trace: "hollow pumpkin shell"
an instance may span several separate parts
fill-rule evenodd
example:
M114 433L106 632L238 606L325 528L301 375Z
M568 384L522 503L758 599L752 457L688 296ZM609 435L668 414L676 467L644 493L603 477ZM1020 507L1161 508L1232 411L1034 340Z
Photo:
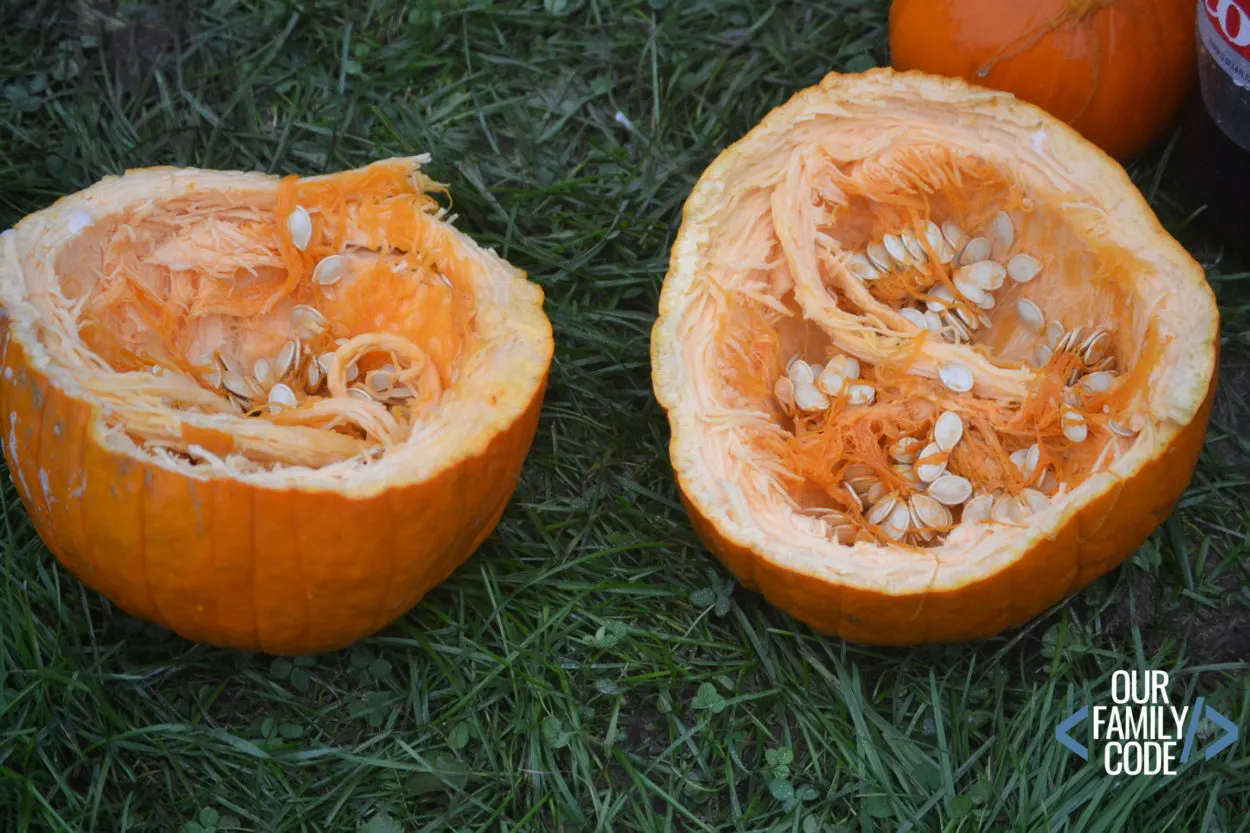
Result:
M454 228L425 191L434 188L415 157L384 160L359 170L306 179L198 169L148 168L109 178L27 217L0 237L0 299L7 314L0 379L4 455L25 506L46 545L74 574L132 615L163 625L194 641L277 654L298 654L340 648L393 622L461 564L494 529L513 491L537 426L553 345L541 290L519 271ZM425 402L420 391L389 389L407 410L332 395L311 347L319 337L332 352L359 334L373 332L379 349L414 348L413 388L431 381L440 389ZM230 372L255 388L262 382L269 396L234 393ZM205 365L194 352L216 355L235 371ZM380 425L392 431L381 444L370 432Z
M1175 117L1196 75L1195 3L1190 0L912 0L895 0L890 9L890 50L894 68L960 77L972 83L1003 90L1040 106L1118 159L1127 159L1144 149Z
M1033 105L953 79L879 69L860 75L830 75L774 111L708 166L686 203L652 335L653 384L671 425L670 457L683 502L701 539L747 586L815 629L859 643L897 645L982 639L1019 625L1122 562L1169 514L1191 477L1203 440L1216 383L1218 311L1202 270L1164 230L1121 168L1070 128ZM927 314L973 298L998 302L972 306L971 324L926 331ZM975 261L979 286L968 286L964 255ZM1025 326L1038 313L1059 328ZM847 389L848 377L868 388L858 396ZM935 484L940 473L964 478Z

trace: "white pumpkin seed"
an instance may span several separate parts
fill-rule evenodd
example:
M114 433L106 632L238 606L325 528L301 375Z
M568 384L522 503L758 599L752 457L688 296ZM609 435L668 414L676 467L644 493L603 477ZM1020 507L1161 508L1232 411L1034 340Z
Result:
M995 239L1001 245L1004 252L1010 250L1015 240L1015 228L1011 218L1005 211L999 211L992 219L991 224L992 232Z
M782 376L777 379L774 386L774 393L779 402L788 410L793 409L795 406L793 385L788 376Z
M927 264L929 259L920 242L913 232L909 230L904 230L901 235L902 242L911 260L914 264L921 265Z
M404 401L415 397L416 393L412 388L406 385L396 385L391 388L388 393L388 399L393 402L398 401Z
M1061 425L1065 437L1072 442L1077 443L1083 442L1088 437L1088 426L1083 416L1078 412L1071 410L1064 410L1061 415Z
M253 376L260 384L264 385L269 382L271 373L270 363L265 358L260 358L255 361L253 367Z
M941 332L943 328L943 324L941 318L938 313L931 311L925 311L924 316L926 323L926 328L931 332L936 334Z
M911 517L910 510L906 502L901 501L896 503L889 516L882 525L883 531L894 540L900 540L906 535L911 526Z
M280 406L293 407L297 405L297 399L292 389L284 383L278 383L271 388L268 395L268 401L271 406L270 410L275 413L280 410Z
M1010 459L1024 479L1030 478L1036 469L1040 458L1040 447L1036 443L1027 448L1020 449L1010 454Z
M867 281L875 280L881 277L882 273L877 269L866 255L862 254L855 254L850 261L850 271L862 280Z
M984 260L960 269L958 274L975 284L984 290L989 291L997 290L1002 287L1008 271L1000 264L991 260Z
M910 265L908 254L905 246L900 238L888 233L883 236L882 242L893 261L901 265Z
M994 500L990 513L990 517L993 521L1010 524L1017 523L1023 518L1022 504L1015 498L1009 495L1004 495Z
M1111 341L1110 333L1098 329L1082 344L1081 349L1083 360L1088 364L1092 365L1099 362L1105 357Z
M987 494L983 494L969 500L964 507L960 523L972 524L983 523L990 520L991 512L994 502L993 496Z
M300 251L304 251L310 243L312 231L312 224L310 215L304 207L296 205L292 212L288 215L286 223L294 246Z
M871 467L865 464L856 463L848 466L843 473L843 480L859 493L865 493L874 483L878 482L876 473Z
M318 263L313 272L312 278L314 282L321 286L330 286L340 281L346 271L347 263L346 257L337 254L325 257Z
M1039 307L1029 299L1019 298L1016 303L1017 314L1022 324L1031 331L1040 333L1045 325L1045 318Z
M794 397L797 407L804 412L818 412L827 410L830 404L828 399L812 384L796 384L794 386Z
M944 237L951 246L958 250L962 249L967 243L969 239L968 235L953 221L948 220L942 224L942 232Z
M944 265L952 264L956 257L956 249L947 242L943 241L938 248L939 262Z
M969 339L971 332L977 330L980 326L980 322L978 316L961 307L955 309L955 314L960 321L964 324L969 333Z
M952 517L949 509L937 500L927 494L917 494L912 496L909 502L913 518L916 527L927 527L933 529L941 529L951 525Z
M840 373L847 378L852 380L860 378L860 364L857 358L847 355L838 355L828 360L827 366L832 366Z
M1042 271L1042 264L1033 256L1026 254L1017 254L1007 263L1006 272L1016 283L1027 283L1033 280Z
M920 450L923 446L923 442L919 439L914 437L902 437L891 446L889 451L891 458L900 463L912 464L918 458Z
M864 509L864 502L856 492L848 485L844 484L847 492L858 509L861 513Z
M790 363L787 370L788 376L796 388L803 386L811 386L814 382L815 377L811 367L807 362L802 359L796 359Z
M245 399L249 399L251 395L251 389L243 375L232 371L227 371L223 374L222 383L223 387L231 393Z
M958 393L966 393L972 390L974 383L973 373L963 364L951 361L944 361L939 364L938 370L940 381L949 389Z
M836 397L841 395L847 382L846 377L842 374L837 372L832 363L824 369L816 381L817 387L826 395L832 397Z
M924 313L917 309L908 307L899 310L899 314L910 323L922 330L927 330L927 326Z
M279 352L272 370L275 380L282 380L286 378L294 367L300 350L299 340L292 340L285 343Z
M863 384L857 384L849 387L847 391L848 399L849 404L853 406L870 405L875 399L875 390L871 385Z
M918 485L919 481L912 465L905 463L896 463L891 465L891 470L896 476L912 485Z
M1086 390L1092 393L1102 393L1111 389L1118 377L1115 373L1108 371L1098 371L1093 373L1088 374L1082 378L1081 383Z
M933 287L928 294L935 300L926 300L928 310L937 313L945 312L952 303L956 300L950 288L944 284L940 284Z
M959 264L966 267L976 263L988 260L992 252L992 243L988 238L978 236L968 240L958 258Z
M959 414L953 411L945 411L936 419L933 431L934 440L941 449L949 454L962 438L964 427L963 421Z
M1077 326L1066 334L1058 343L1055 348L1057 352L1071 351L1076 349L1081 340L1083 333L1083 327Z
M1040 368L1045 367L1049 362L1053 354L1053 350L1045 344L1037 346L1035 353L1035 363Z
M364 382L366 387L376 394L381 394L389 390L393 383L393 374L387 370L380 370L367 371Z
M886 485L878 481L872 484L865 493L864 500L870 505L874 505L889 493Z
M872 265L874 265L878 271L884 274L892 270L894 266L894 262L887 249L880 243L873 243L867 247L867 255Z
M1030 488L1024 488L1021 493L1021 497L1027 507L1032 513L1037 514L1044 512L1049 508L1050 503L1049 498L1040 491Z
M943 318L947 326L952 332L955 343L963 343L971 340L971 329L960 319L965 316L960 316L947 312Z
M348 388L347 393L348 396L364 401L375 401L371 393L363 387L358 385L353 385Z
M1052 320L1046 327L1046 344L1053 349L1057 349L1058 344L1065 338L1066 331L1062 323L1056 320Z
M843 523L831 527L830 533L830 537L834 539L840 544L847 547L853 543L857 530L853 525Z
M865 516L865 520L869 523L874 525L881 524L890 514L898 503L897 495L890 493L874 504Z
M301 337L306 338L311 338L322 333L326 328L326 320L320 311L313 307L303 304L292 307L292 318Z
M947 473L932 481L927 490L928 495L943 504L949 506L956 506L964 504L972 495L973 489L969 480L961 476Z
M948 454L936 443L930 443L920 452L915 465L915 471L920 480L926 483L932 482L945 473L947 464Z
M939 252L945 242L941 229L934 221L928 221L925 226L924 231L924 237L930 248L935 252Z
M979 285L962 276L956 276L953 281L956 289L970 302L974 304L981 305L988 295Z
M320 386L323 379L323 372L319 362L314 360L307 363L305 373L305 388L307 392L311 393L315 392Z
M1053 492L1057 486L1058 482L1056 471L1048 465L1037 483L1038 489L1044 492Z

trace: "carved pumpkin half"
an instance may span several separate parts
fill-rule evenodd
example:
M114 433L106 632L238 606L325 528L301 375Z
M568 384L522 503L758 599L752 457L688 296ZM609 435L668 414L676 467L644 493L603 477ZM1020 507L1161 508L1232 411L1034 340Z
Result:
M894 0L890 8L889 37L893 68L960 77L970 82L1008 92L1044 108L1116 158L1126 159L1143 150L1175 118L1196 74L1196 13L1194 0Z
M0 299L7 314L0 385L4 454L23 501L45 543L72 572L128 612L202 642L285 655L338 648L379 629L406 611L469 556L494 528L514 489L536 427L554 344L540 289L517 270L455 229L437 202L417 157L381 161L358 170L313 178L154 167L108 178L24 219L0 238Z
M746 584L805 623L855 642L898 645L984 638L1021 623L1118 564L1164 519L1187 485L1201 449L1216 379L1218 312L1202 270L1162 228L1122 169L1066 125L1014 97L935 76L879 70L859 75L831 75L776 110L708 167L687 201L652 337L653 385L671 423L671 463L694 526L710 549Z

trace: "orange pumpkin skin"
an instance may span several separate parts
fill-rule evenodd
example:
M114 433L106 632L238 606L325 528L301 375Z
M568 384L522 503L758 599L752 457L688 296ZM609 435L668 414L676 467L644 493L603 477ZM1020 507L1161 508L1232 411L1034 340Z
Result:
M455 448L448 464L435 466L423 477L402 470L396 478L329 489L323 484L286 486L261 483L209 471L196 477L106 443L102 405L79 391L72 393L46 372L47 358L31 360L40 327L0 314L0 411L4 456L24 506L45 545L73 575L131 615L167 627L188 640L278 655L299 655L339 649L380 630L408 611L466 560L494 530L515 489L538 424L553 348L551 325L542 311L543 291L506 266L514 280L507 324L526 339L526 365L514 367L514 379L491 378L482 389L499 419L494 426ZM209 446L216 431L182 423L201 445ZM229 448L232 436L222 432L217 439Z
M297 655L339 649L375 632L404 614L461 565L493 531L513 493L536 430L546 379L522 417L484 449L427 481L357 499L340 494L269 489L221 477L197 482L158 466L120 454L100 443L98 409L61 391L29 363L23 346L7 336L0 378L0 413L9 414L3 452L24 505L45 545L76 577L133 616L168 627L188 640L279 655Z
M963 78L971 83L1010 92L1066 122L1113 157L1124 160L1142 151L1174 118L1196 75L1195 35L1196 15L1194 0L894 0L888 26L893 67Z

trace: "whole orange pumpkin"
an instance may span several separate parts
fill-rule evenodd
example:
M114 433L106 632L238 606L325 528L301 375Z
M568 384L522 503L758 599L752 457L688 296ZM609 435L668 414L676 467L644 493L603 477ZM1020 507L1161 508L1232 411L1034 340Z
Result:
M362 169L309 178L194 169L150 168L107 178L26 218L0 236L0 302L8 320L0 330L0 408L4 456L30 518L48 547L72 573L127 611L197 641L282 655L336 649L379 629L401 615L466 559L500 521L535 433L554 344L541 290L518 270L459 230L428 191L438 190L415 157L382 160Z
M895 0L890 12L889 31L893 67L963 78L972 83L1009 92L1050 112L1114 157L1125 160L1143 150L1174 118L1195 76L1195 3L1191 0Z

